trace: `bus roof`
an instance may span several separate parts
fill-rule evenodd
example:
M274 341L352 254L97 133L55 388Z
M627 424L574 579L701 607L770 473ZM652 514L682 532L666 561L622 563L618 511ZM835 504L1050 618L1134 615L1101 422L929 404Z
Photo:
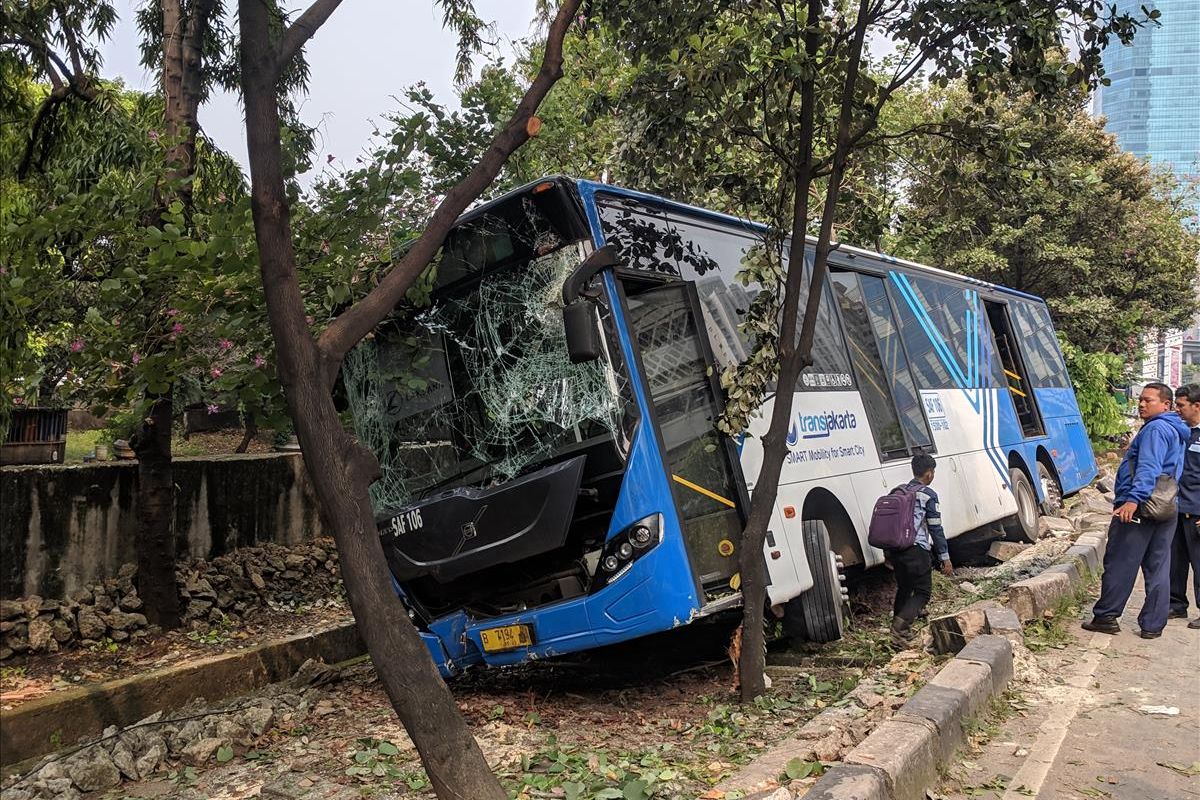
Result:
M547 182L574 184L585 201L589 201L599 192L655 204L665 208L715 222L740 227L750 232L761 234L769 229L765 224L683 203L652 194L600 182L560 175L551 175L516 188L465 213L455 222L456 226L486 214L489 208L531 191L535 187ZM1008 294L1044 303L1041 297L1008 287L859 247L834 242L838 252L875 259L910 270L965 282L1001 293ZM814 246L818 240L812 236L806 236L806 241Z

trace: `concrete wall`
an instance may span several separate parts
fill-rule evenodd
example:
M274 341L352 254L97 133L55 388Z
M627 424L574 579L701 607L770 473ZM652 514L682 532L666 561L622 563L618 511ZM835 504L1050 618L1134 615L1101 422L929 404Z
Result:
M90 465L21 466L0 468L0 598L9 599L37 594L45 598L60 598L73 589L115 576L123 563L135 563L137 464L120 462ZM267 542L296 544L320 533L315 496L307 480L302 457L294 454L182 458L175 460L177 551L180 559L213 558L240 547Z

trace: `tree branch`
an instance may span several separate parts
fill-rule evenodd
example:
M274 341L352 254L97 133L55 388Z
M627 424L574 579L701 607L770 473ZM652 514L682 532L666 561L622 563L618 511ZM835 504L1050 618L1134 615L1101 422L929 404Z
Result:
M421 235L407 252L366 296L338 316L320 336L318 345L324 357L338 364L348 351L395 308L413 282L432 260L457 218L492 182L512 154L530 138L529 122L549 91L562 75L562 47L569 26L577 13L581 0L564 0L550 26L541 67L510 119L467 175L447 192Z
M316 0L308 9L285 30L274 60L274 71L277 77L285 69L287 64L327 20L343 0Z

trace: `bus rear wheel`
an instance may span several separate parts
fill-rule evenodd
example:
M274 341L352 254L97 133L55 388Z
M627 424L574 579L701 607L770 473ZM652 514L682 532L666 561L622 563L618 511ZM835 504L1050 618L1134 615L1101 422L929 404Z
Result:
M1039 506L1036 493L1029 479L1020 468L1010 468L1010 483L1017 507L1017 513L1004 521L1005 538L1014 541L1033 543L1037 541L1038 529Z
M802 522L802 539L814 584L812 588L787 603L784 619L784 628L787 635L818 643L830 642L842 638L845 626L845 608L846 598L840 558L832 549L829 534L824 522L818 519Z
M1063 505L1063 496L1061 486L1048 466L1040 461L1037 464L1038 478L1041 486L1044 499L1040 506L1040 510L1043 515L1052 517L1057 516L1061 513Z

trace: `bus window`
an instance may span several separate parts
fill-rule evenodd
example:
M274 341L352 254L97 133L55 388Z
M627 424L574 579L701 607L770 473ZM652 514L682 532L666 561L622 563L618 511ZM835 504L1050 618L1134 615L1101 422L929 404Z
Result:
M830 272L831 284L841 310L846 333L846 338L861 394L878 448L884 457L900 457L909 453L891 390L891 384L883 363L863 297L858 274L845 272Z
M1012 299L1009 303L1032 383L1035 388L1062 388L1071 386L1058 346L1049 312L1044 304L1024 300Z
M904 433L910 447L925 449L932 448L932 441L921 399L915 385L897 328L884 281L877 276L859 275L859 280L869 314L878 342L883 365L890 384L892 394Z

